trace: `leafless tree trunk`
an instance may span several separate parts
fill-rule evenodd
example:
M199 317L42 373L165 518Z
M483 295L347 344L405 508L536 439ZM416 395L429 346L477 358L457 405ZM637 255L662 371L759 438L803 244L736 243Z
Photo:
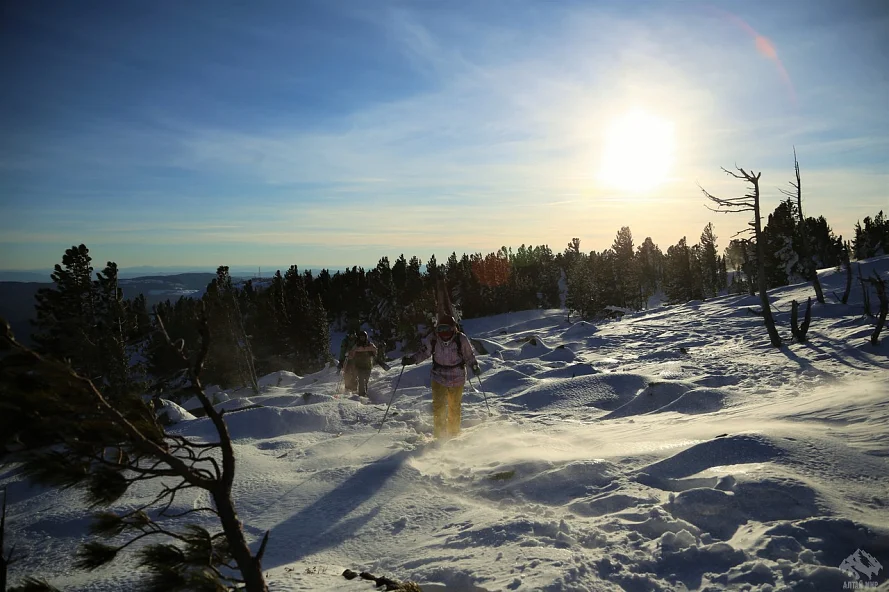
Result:
M858 267L859 282L861 286L863 303L864 315L868 317L873 317L873 314L871 313L870 300L869 285L868 287L869 279L864 278L861 272L861 265L859 262Z
M811 297L809 297L807 301L807 306L802 326L798 326L798 313L799 303L795 300L792 301L791 310L791 330L793 335L799 343L803 343L807 341L806 332L807 334L811 319Z
M886 282L874 270L872 278L865 280L874 286L880 303L879 312L876 325L871 337L871 344L875 346L879 344L879 336L885 324L887 316L887 312L889 312L889 296L887 296L887 289Z
M780 190L786 195L797 200L798 212L801 234L801 246L803 262L806 273L812 276L817 301L821 304L825 303L823 292L814 262L808 245L809 239L805 219L802 208L802 198L800 169L796 153L794 147L794 165L796 181L789 183L793 190Z
M844 245L843 250L843 263L846 268L846 279L845 290L841 301L843 304L847 304L851 290L853 274L851 264L851 257L850 250L848 245Z
M768 298L762 238L762 231L760 209L760 192L759 181L761 173L748 172L738 166L737 172L722 169L727 175L750 183L752 191L741 197L733 198L718 198L701 188L705 196L717 205L716 209L706 206L713 211L724 213L753 212L753 221L749 223L754 234L758 271L758 285L764 320L772 347L779 347L783 344L781 338L777 331Z
M243 532L242 524L237 515L232 497L232 489L235 473L235 458L231 438L226 424L223 418L224 411L217 411L204 392L200 374L210 338L206 317L201 317L200 328L202 340L202 349L196 362L189 366L192 385L208 417L213 424L220 438L218 445L221 451L222 463L221 472L215 465L213 478L205 480L204 487L211 495L231 552L243 579L245 590L249 592L268 592L262 571L261 564L270 531L266 531L256 555L251 553ZM173 345L158 314L158 323L165 336L168 345ZM188 363L188 359L183 352L183 362Z

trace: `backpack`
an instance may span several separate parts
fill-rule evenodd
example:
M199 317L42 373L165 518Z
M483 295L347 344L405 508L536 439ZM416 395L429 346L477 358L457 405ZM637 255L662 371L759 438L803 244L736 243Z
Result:
M462 342L461 338L465 335L458 330L455 333L454 339L458 339L458 344L457 351L460 361L458 364L450 366L437 363L435 359L435 348L438 340L435 336L431 340L431 357L433 366L433 370L441 368L451 368L458 367L465 368L465 362L462 351Z

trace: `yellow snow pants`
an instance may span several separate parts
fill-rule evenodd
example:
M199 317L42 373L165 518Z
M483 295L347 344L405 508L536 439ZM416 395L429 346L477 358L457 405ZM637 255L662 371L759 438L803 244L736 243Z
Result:
M434 427L434 438L439 439L443 437L453 437L459 434L461 425L461 409L464 386L447 387L432 380L432 400Z

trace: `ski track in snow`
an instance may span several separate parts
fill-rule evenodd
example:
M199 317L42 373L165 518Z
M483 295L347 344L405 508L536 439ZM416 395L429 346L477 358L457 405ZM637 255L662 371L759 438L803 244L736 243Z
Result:
M616 322L567 324L564 311L529 311L465 321L465 330L490 352L479 356L483 381L465 389L463 433L451 442L432 443L429 362L404 369L387 423L376 434L401 369L373 370L370 404L339 393L339 378L331 368L305 378L282 372L262 378L263 394L220 393L229 408L261 405L226 415L239 458L234 496L249 539L256 545L266 529L272 530L264 562L271 590L373 590L371 582L341 578L344 568L419 582L425 590L840 590L851 578L838 565L859 548L886 566L873 580L889 587L889 345L869 346L873 321L862 316L861 295L855 291L849 304L814 305L809 343L770 348L761 318L747 311L759 305L756 297L733 295L630 314ZM77 572L71 566L75 546L87 539L88 511L76 492L29 487L14 468L0 475L0 485L9 486L8 538L26 557L11 568L12 581L29 574L44 577L65 590L131 590L141 577L130 554L96 573ZM806 299L811 286L797 285L771 291L780 332L788 341L790 301ZM212 435L210 424L179 409L176 431L199 438ZM140 483L116 507L127 508L148 499L157 486ZM822 270L825 294L842 291L843 275ZM889 278L889 256L866 262L864 274L872 268ZM182 510L206 503L198 494L176 499Z

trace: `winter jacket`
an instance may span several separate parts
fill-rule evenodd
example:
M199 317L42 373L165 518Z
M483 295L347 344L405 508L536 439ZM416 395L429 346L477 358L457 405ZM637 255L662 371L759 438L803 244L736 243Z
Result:
M345 361L347 354L356 344L357 339L352 334L348 334L342 341L341 343L339 361L341 364Z
M375 358L377 354L377 347L371 343L366 345L360 345L355 347L349 351L348 356L351 361L355 366L356 369L363 370L371 370L373 367Z
M412 356L414 364L421 362L433 355L433 342L435 342L432 374L431 377L433 381L448 387L462 386L466 379L466 367L472 367L476 362L475 354L467 335L458 332L447 344L434 334L424 342L422 348Z

